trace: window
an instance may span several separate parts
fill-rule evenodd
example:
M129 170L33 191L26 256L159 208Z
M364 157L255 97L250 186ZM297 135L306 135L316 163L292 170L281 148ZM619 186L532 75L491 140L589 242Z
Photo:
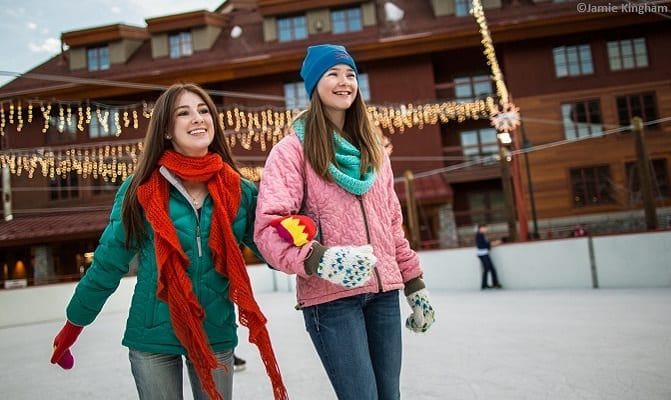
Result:
M78 176L76 171L70 171L64 175L54 177L49 179L50 197L51 200L56 200L79 197Z
M51 116L49 122L49 127L47 131L47 143L52 144L73 141L77 139L77 125L78 117L76 114L72 114L71 109L67 108L67 113L63 112L63 114L58 116Z
M628 40L610 41L607 43L607 47L610 69L612 71L617 71L630 69L647 67L649 65L645 39L643 38L637 38Z
M294 17L280 18L277 20L278 34L278 38L279 42L285 42L303 39L307 38L307 24L305 16L296 16Z
M309 102L309 99L305 90L303 81L298 82L285 83L284 86L285 107L288 109L303 109L307 107ZM358 77L359 87L362 97L367 103L370 99L370 87L367 74L361 73Z
M590 47L589 45L580 45L578 46L565 46L557 47L553 49L554 60L556 76L559 78L569 76L575 76L591 74L594 73Z
M455 98L463 100L474 100L481 96L491 95L493 91L492 81L490 75L476 75L472 76L454 78L454 82Z
M293 82L284 84L285 107L287 110L302 109L307 108L309 101L307 94L305 90L303 82Z
M671 192L669 184L669 179L666 159L656 159L650 161L650 172L652 192L655 199L667 199L671 196ZM638 167L637 162L628 162L626 166L629 198L632 204L640 204L642 199Z
M462 131L460 134L462 150L464 157L468 159L477 159L498 153L499 148L496 129L492 128L484 128L482 129Z
M658 118L656 102L654 93L645 93L643 94L635 94L616 97L616 101L619 123L620 126L628 126L632 118L636 116L640 117L644 121L653 121ZM659 128L659 124L652 124L647 127Z
M370 87L367 73L360 73L358 77L359 90L361 93L363 100L367 102L371 99Z
M89 126L89 138L97 138L114 136L118 136L121 132L120 117L118 108L111 108L107 109L103 108L97 108L94 114L91 115Z
M601 166L595 166L571 169L570 175L574 207L582 207L609 204L613 204L615 201L610 175L610 170L606 164Z
M583 102L569 103L565 103L561 105L562 117L564 128L565 137L568 139L582 138L590 136L601 136L603 129L600 110L600 104L598 100L592 100Z
M101 46L103 47L87 48L87 54L88 70L93 71L106 70L110 68L109 47L107 46Z
M169 35L169 52L170 58L177 58L189 56L193 55L193 45L191 32L187 31L176 33Z
M481 224L501 222L506 220L505 205L503 193L501 190L492 190L488 191L469 192L467 195L468 207L471 214L471 223L476 223Z
M117 191L122 182L121 177L117 177L113 183L110 178L106 177L99 176L91 179L93 188L92 193L95 195L114 193Z
M454 0L455 2L455 16L466 16L470 14L470 9L472 8L472 4L471 0Z
M349 8L351 9L340 10L331 12L332 33L337 34L357 31L361 31L363 27L362 22L361 12L360 8Z

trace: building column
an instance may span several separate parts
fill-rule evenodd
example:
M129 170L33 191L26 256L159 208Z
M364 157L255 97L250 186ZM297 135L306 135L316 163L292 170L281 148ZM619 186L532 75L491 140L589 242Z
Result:
M53 259L51 249L49 246L43 245L33 246L34 264L33 266L34 270L34 283L37 285L49 283L49 279L55 275Z
M455 248L459 246L457 228L452 203L446 203L438 209L439 227L438 236L441 248Z

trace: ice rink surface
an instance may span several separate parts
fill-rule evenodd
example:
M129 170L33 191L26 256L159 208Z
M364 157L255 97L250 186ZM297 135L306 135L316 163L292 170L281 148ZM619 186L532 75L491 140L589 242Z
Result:
M594 290L454 291L432 292L431 297L438 320L427 334L415 334L405 331L401 393L403 399L472 400L476 399L499 400L671 400L671 289L598 289ZM126 317L124 313L103 313L84 331L73 348L77 365L67 372L49 363L51 343L64 321L55 321L0 329L0 398L16 400L137 399L129 365L127 349L120 344ZM334 400L335 396L304 328L301 312L294 310L295 299L293 292L257 293L257 300L269 321L268 327L291 400ZM241 327L238 355L247 360L247 370L235 374L233 399L241 400L272 400L271 389L256 348L247 342L247 330ZM185 377L185 399L192 399ZM404 317L410 308L400 299Z

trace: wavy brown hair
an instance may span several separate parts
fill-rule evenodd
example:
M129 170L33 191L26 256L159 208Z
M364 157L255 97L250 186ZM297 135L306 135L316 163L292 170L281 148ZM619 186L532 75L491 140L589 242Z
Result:
M143 152L137 163L132 179L125 195L122 207L122 221L126 231L126 248L131 248L138 245L147 233L144 220L142 207L139 202L137 194L139 186L148 180L154 171L159 167L158 162L165 151L173 148L172 143L166 136L172 131L174 124L174 111L178 97L185 92L190 92L200 96L207 106L213 119L214 133L214 138L208 150L221 156L222 160L230 165L235 171L239 173L218 117L218 111L214 102L207 92L197 84L189 83L173 84L158 97L154 106L146 135L143 142Z
M334 181L328 170L329 164L333 163L336 167L334 131L347 139L361 151L361 175L370 167L373 171L377 171L383 157L378 133L369 120L367 112L367 107L359 90L353 103L345 112L345 122L342 130L329 120L325 111L325 106L315 90L308 108L305 112L297 117L303 120L305 128L304 143L304 156L319 176L328 181Z

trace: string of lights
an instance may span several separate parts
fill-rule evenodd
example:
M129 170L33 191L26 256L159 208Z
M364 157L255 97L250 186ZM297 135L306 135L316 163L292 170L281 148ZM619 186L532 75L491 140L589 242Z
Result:
M106 135L120 136L125 128L138 129L141 116L148 120L151 116L152 104L146 101L125 105L111 105L98 102L71 102L38 100L13 99L0 101L0 135L5 136L8 125L13 125L18 133L27 125L37 121L36 114L41 117L42 133L46 133L50 126L55 127L59 133L70 131L85 132L87 125L95 124L103 129ZM462 122L468 119L477 119L486 118L498 110L495 97L490 96L472 101L441 101L418 103L379 105L369 105L368 112L373 122L390 133L403 132L408 128L417 127L421 129L426 125L433 125L454 120ZM219 120L226 132L231 135L232 145L239 143L244 148L248 150L251 142L258 142L265 151L266 142L275 143L277 134L281 136L287 125L301 110L288 110L277 107L254 108L235 105L219 110Z
M142 150L141 140L132 140L32 149L8 149L0 152L0 166L9 168L11 173L18 176L25 174L31 179L38 170L45 177L65 176L73 171L85 178L89 176L115 182L117 178L124 179L132 173L138 156ZM120 137L124 128L140 129L140 118L151 118L151 105L145 101L124 106L110 106L100 103L74 103L38 100L19 101L0 103L0 132L4 135L7 124L15 124L17 132L21 132L26 124L41 123L43 134L54 124L59 133L70 132L85 133L85 125L97 124L105 129L104 136ZM433 125L454 120L461 122L467 119L485 118L496 109L496 100L491 96L471 102L448 101L422 104L386 105L370 105L368 110L373 123L392 134L403 133L406 129L416 127L420 129L427 125ZM218 120L224 129L231 147L238 145L248 151L256 144L264 152L274 145L286 135L286 126L301 110L257 109L235 106L219 112ZM257 178L260 172L252 170L244 170L250 177ZM39 113L41 122L34 116Z
M118 179L124 179L133 172L136 160L142 148L142 142L138 139L120 142L110 142L100 143L86 147L79 146L75 147L66 146L32 149L11 149L0 152L0 167L9 167L10 173L20 176L25 173L28 177L33 177L38 170L45 177L53 178L57 176L63 176L73 171L85 177L89 176L114 183ZM393 156L394 160L403 161L429 161L444 160L449 161L468 160L462 163L454 164L446 167L415 174L416 179L440 173L449 172L483 164L494 162L500 160L498 154L474 159L459 156L427 157L416 156L412 157L403 157ZM611 134L630 130L631 126L620 126L601 132L597 135L566 139L511 151L512 156L546 149L585 140L600 138ZM262 173L262 167L256 166L243 166L239 168L244 176L254 181L259 181ZM648 126L671 121L671 117L665 117L645 122L643 126ZM531 119L524 118L525 123ZM403 180L399 177L397 181Z
M479 31L482 37L481 43L484 49L483 53L487 59L487 64L490 68L502 109L506 110L509 102L509 94L504 80L503 75L497 60L492 38L489 30L484 11L484 9L480 0L471 0L472 6L471 12L475 20L479 27Z

